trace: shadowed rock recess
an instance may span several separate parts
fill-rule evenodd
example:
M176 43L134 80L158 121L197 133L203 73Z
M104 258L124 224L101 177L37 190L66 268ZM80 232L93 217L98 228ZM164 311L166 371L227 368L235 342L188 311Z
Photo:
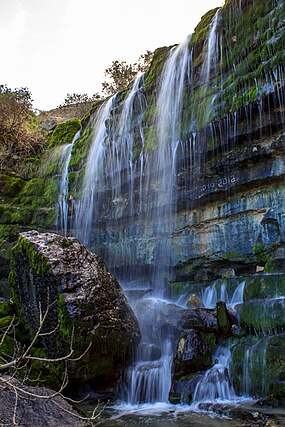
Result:
M125 371L120 397L131 404L167 402L171 393L172 400L198 405L216 401L236 401L243 398L266 398L268 402L284 405L285 397L284 320L285 288L285 96L284 88L285 3L281 0L226 0L222 8L212 10L202 17L193 34L178 46L160 48L155 51L149 70L135 79L125 90L107 99L95 103L83 119L64 123L53 131L45 159L41 160L39 170L27 171L25 178L1 176L0 233L8 251L0 255L2 295L10 295L6 286L9 252L20 231L36 229L77 237L91 252L87 251L73 238L30 232L22 234L14 254L17 280L14 286L32 327L36 328L36 313L26 301L34 301L35 308L40 298L57 299L56 315L62 314L61 337L70 337L70 322L64 319L74 319L80 351L94 337L89 367L72 373L74 380L87 376L91 382L115 380L131 356L131 350L139 335L136 322L115 280L94 253L103 258L111 272L120 280L138 320L142 337L130 368ZM44 272L34 264L33 253L44 258ZM46 341L46 348L54 352L59 347ZM25 283L33 284L34 293ZM84 268L89 259L92 267ZM29 262L33 269L31 282Z

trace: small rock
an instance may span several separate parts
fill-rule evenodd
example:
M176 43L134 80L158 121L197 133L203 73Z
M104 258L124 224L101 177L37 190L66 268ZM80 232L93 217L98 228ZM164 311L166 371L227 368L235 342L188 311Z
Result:
M224 270L222 273L222 278L225 279L231 278L235 277L235 270L233 269L226 269L228 270Z
M189 298L186 304L188 308L204 308L204 304L201 299L196 294L192 294Z

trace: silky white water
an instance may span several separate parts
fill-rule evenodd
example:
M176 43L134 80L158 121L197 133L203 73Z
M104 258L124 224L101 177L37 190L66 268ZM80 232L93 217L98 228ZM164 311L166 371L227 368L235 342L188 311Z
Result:
M104 172L104 157L106 149L104 142L107 135L106 122L110 114L112 108L114 97L110 97L99 109L94 120L93 131L93 137L87 160L83 184L81 190L82 197L79 199L75 208L75 228L76 236L86 245L88 246L90 230L94 213L94 205L95 197L99 189Z
M203 402L226 401L231 401L239 399L236 394L231 380L230 371L230 360L231 356L230 347L230 343L224 345L218 346L216 351L213 355L213 359L214 363L213 367L209 369L198 383L193 396L193 405L196 406Z
M75 135L71 143L63 147L62 154L62 170L59 188L58 207L58 212L57 225L60 233L67 237L68 227L68 179L69 165L71 158L72 150L75 143L80 136L81 131L79 130Z
M171 385L171 370L174 347L174 340L170 330L164 328L163 322L160 323L156 315L156 308L164 294L164 282L169 280L170 276L171 254L171 233L173 226L172 222L175 215L175 194L174 190L176 175L176 155L180 136L182 108L185 84L185 80L189 78L189 36L183 43L171 50L163 68L158 89L158 97L156 107L156 123L158 145L158 149L154 157L147 159L147 165L152 168L150 175L156 186L153 196L152 206L156 209L150 209L146 211L147 220L156 224L156 234L161 235L155 252L154 269L151 280L154 290L152 296L152 303L145 306L138 304L134 309L139 321L142 337L142 341L139 347L134 365L129 369L127 377L127 401L134 404L149 402L168 402L168 397ZM152 184L148 181L146 189Z

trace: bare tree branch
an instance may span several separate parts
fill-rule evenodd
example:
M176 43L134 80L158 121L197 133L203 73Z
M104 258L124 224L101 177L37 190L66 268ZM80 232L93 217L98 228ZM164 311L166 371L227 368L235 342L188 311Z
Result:
M47 306L43 312L41 303L39 306L39 325L30 342L26 349L22 350L16 338L16 327L19 322L15 323L15 314L12 318L8 326L2 329L3 333L0 343L0 351L7 339L12 333L14 345L13 355L6 355L2 352L0 359L3 363L0 366L0 372L4 371L9 372L9 375L0 375L0 385L7 387L12 391L15 397L15 402L11 421L13 426L20 425L17 422L17 412L19 403L19 399L28 398L46 400L50 400L63 411L81 420L94 421L98 418L104 409L105 405L101 408L99 402L95 407L90 417L84 417L70 410L65 408L58 402L53 399L59 396L64 399L63 392L68 383L68 376L67 363L77 361L81 359L87 354L91 347L92 343L87 346L86 350L77 357L72 358L74 351L73 345L74 337L74 328L72 331L70 342L69 350L67 354L63 356L54 358L32 356L34 346L39 338L53 334L58 330L59 324L49 332L42 332L50 310L55 303L49 303L49 296ZM39 374L36 379L31 380L32 366L27 364L31 361L38 361L45 364L65 362L64 375L59 388L57 391L50 391L46 394L32 391L26 384L31 381L36 382L42 381ZM80 401L68 399L68 401L78 404Z

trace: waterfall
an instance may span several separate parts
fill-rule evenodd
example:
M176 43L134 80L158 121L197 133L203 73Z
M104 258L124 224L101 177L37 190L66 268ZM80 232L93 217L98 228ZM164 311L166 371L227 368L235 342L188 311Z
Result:
M214 366L208 370L198 383L195 389L193 399L193 405L197 407L203 402L226 401L235 400L238 398L234 390L231 379L230 372L230 360L231 358L230 343L220 346L219 345L213 357Z
M171 371L173 351L172 344L173 338L169 329L165 323L165 319L159 319L157 312L159 307L167 307L168 302L152 297L138 302L135 311L137 317L141 328L142 338L141 342L138 348L135 365L128 371L128 379L127 401L132 404L142 403L168 402L168 395L171 385Z
M152 182L147 184L152 187L155 183L155 192L153 196L152 206L155 206L155 211L151 208L147 213L148 220L155 223L155 234L160 236L158 244L155 249L154 268L154 275L153 280L157 293L162 297L164 292L164 281L168 280L170 276L171 256L171 234L175 226L176 196L176 171L178 146L180 141L182 121L182 112L185 84L189 80L190 56L189 47L190 37L189 35L182 44L176 47L172 48L164 65L158 87L158 95L156 107L156 120L157 140L158 148L149 163L149 167L152 168Z
M93 137L87 160L84 177L80 190L81 196L75 207L75 228L77 237L88 246L96 246L97 241L102 246L99 236L92 236L90 232L92 228L91 225L98 224L106 209L111 220L126 213L131 224L134 213L134 181L137 171L138 160L134 158L135 142L143 147L144 143L142 128L142 123L145 106L145 101L141 93L141 88L145 74L139 74L132 85L123 103L122 109L118 117L113 113L116 106L116 95L112 97L101 106L94 119L93 126ZM109 199L100 196L107 190L110 195ZM127 201L122 193L127 187ZM125 253L126 262L130 260ZM108 253L104 258L108 262Z
M173 216L175 212L175 194L174 190L176 177L176 155L180 137L182 109L185 84L185 80L189 77L189 36L183 43L171 50L163 69L158 91L158 96L156 108L156 122L158 149L152 158L148 157L148 167L152 168L151 175L156 184L156 190L153 195L152 206L156 208L149 209L146 213L149 221L155 223L155 233L161 235L156 249L154 264L154 273L152 279L154 289L152 303L147 306L140 304L134 309L139 321L142 334L142 341L139 347L135 363L128 371L128 387L127 398L129 403L156 402L167 402L171 383L171 370L173 354L173 338L172 333L156 316L157 306L163 303L161 299L165 291L164 286L170 277L171 255L170 239L173 228ZM156 348L155 355L148 350ZM147 186L146 191L150 190Z
M236 393L232 382L230 366L231 362L231 348L234 344L229 340L221 345L218 345L213 357L213 366L207 370L197 384L194 392L192 406L199 409L203 403L223 402L240 400ZM223 301L230 306L234 307L234 306L243 302L243 296L245 285L245 281L241 281L235 288L231 297L230 298L225 281L221 284L217 282L206 288L202 295L202 299L205 307L214 307L217 301Z
M70 163L73 146L77 139L79 139L81 130L79 130L75 135L71 143L64 146L62 152L62 158L61 162L62 166L62 170L61 177L59 185L58 212L57 218L57 222L59 230L64 236L67 236L68 228L68 181L69 163Z
M111 159L116 159L115 169L111 173L112 182L113 194L113 199L121 199L122 183L121 173L123 168L126 168L127 180L128 180L129 214L130 218L133 218L134 214L134 180L136 172L137 162L135 158L134 160L135 128L137 127L140 139L142 150L144 145L144 140L142 128L142 120L145 107L141 89L144 79L144 74L139 73L136 78L129 93L124 102L122 111L119 119L116 140L111 146L114 153L109 153ZM137 110L135 112L135 104L136 100L138 104Z
M216 203L221 192L233 188L237 183L247 189L247 174L242 175L245 159L236 167L238 156L232 149L237 144L243 156L246 148L251 156L259 147L254 147L251 154L242 138L251 138L249 129L253 127L254 145L256 136L263 137L267 119L264 92L280 108L284 126L284 89L280 84L284 76L283 65L276 65L274 70L264 71L262 62L259 74L252 78L254 70L245 78L242 71L246 64L227 64L232 57L227 50L235 50L234 34L228 34L220 28L222 14L220 8L202 33L202 39L190 50L190 35L183 43L170 49L163 66L165 49L148 75L138 75L128 88L103 103L92 118L92 139L84 171L80 162L74 207L74 227L76 236L92 250L102 256L126 289L128 284L139 279L144 280L145 288L141 289L139 298L129 300L139 321L142 339L135 355L133 364L126 373L123 398L130 404L167 402L171 383L171 371L176 335L175 327L160 314L168 308L171 282L174 277L178 280L181 262L181 288L188 273L195 275L200 256L218 263L216 273L231 251L232 243L225 240L230 234L227 226L235 214L235 221L247 221L247 217L239 219L240 205L231 207L231 197L228 198L228 211L223 213L224 205ZM207 371L195 388L194 404L207 401L238 399L231 380L231 342L218 346L213 359L213 367ZM217 301L223 301L229 306L235 306L234 315L243 302L245 281L236 279L229 283L221 280L206 288L200 296L206 308L215 308ZM63 234L67 232L68 166L70 159L69 147L64 149L64 166L62 174L60 221ZM250 394L252 388L248 381L250 373L249 365L255 357L254 349L247 349L243 365L245 394ZM225 226L211 225L211 212L207 210L207 195L220 219L225 217ZM207 240L207 230L212 227L210 233L222 241L217 258L214 252L217 242ZM241 0L235 0L235 6L241 14ZM268 126L278 126L278 116ZM197 231L201 224L205 224L205 233ZM261 201L258 211L262 215L264 205ZM155 88L156 75L156 71L161 76ZM199 199L206 202L200 210ZM272 153L264 144L264 152ZM251 334L255 326L247 326ZM239 248L232 253L240 254ZM237 177L232 175L232 166ZM256 335L261 331L255 327ZM275 329L269 328L267 334Z
M206 54L203 62L202 69L202 79L204 84L208 84L210 79L210 73L212 69L215 77L217 70L217 62L219 55L219 37L217 33L217 29L219 22L221 9L218 9L214 16L210 25L209 33L206 42Z
M249 397L255 395L258 389L258 394L262 395L267 392L266 388L266 384L268 380L267 365L267 360L266 356L268 343L268 340L264 339L260 339L260 340L245 350L243 365L242 386L242 390L244 395ZM257 388L256 383L259 383Z
M224 302L230 306L234 306L243 302L243 294L245 285L245 281L241 281L238 285L234 290L234 291L231 297L230 295L225 282L221 283L218 281L207 287L202 293L201 298L203 303L205 307L210 308L214 308L219 300Z
M90 232L93 216L95 198L98 194L99 187L104 173L103 166L104 157L106 149L105 140L107 133L106 122L110 115L112 108L114 97L110 97L99 109L94 120L93 131L93 138L87 160L83 184L81 190L82 195L75 208L75 230L76 235L87 247L89 243Z

